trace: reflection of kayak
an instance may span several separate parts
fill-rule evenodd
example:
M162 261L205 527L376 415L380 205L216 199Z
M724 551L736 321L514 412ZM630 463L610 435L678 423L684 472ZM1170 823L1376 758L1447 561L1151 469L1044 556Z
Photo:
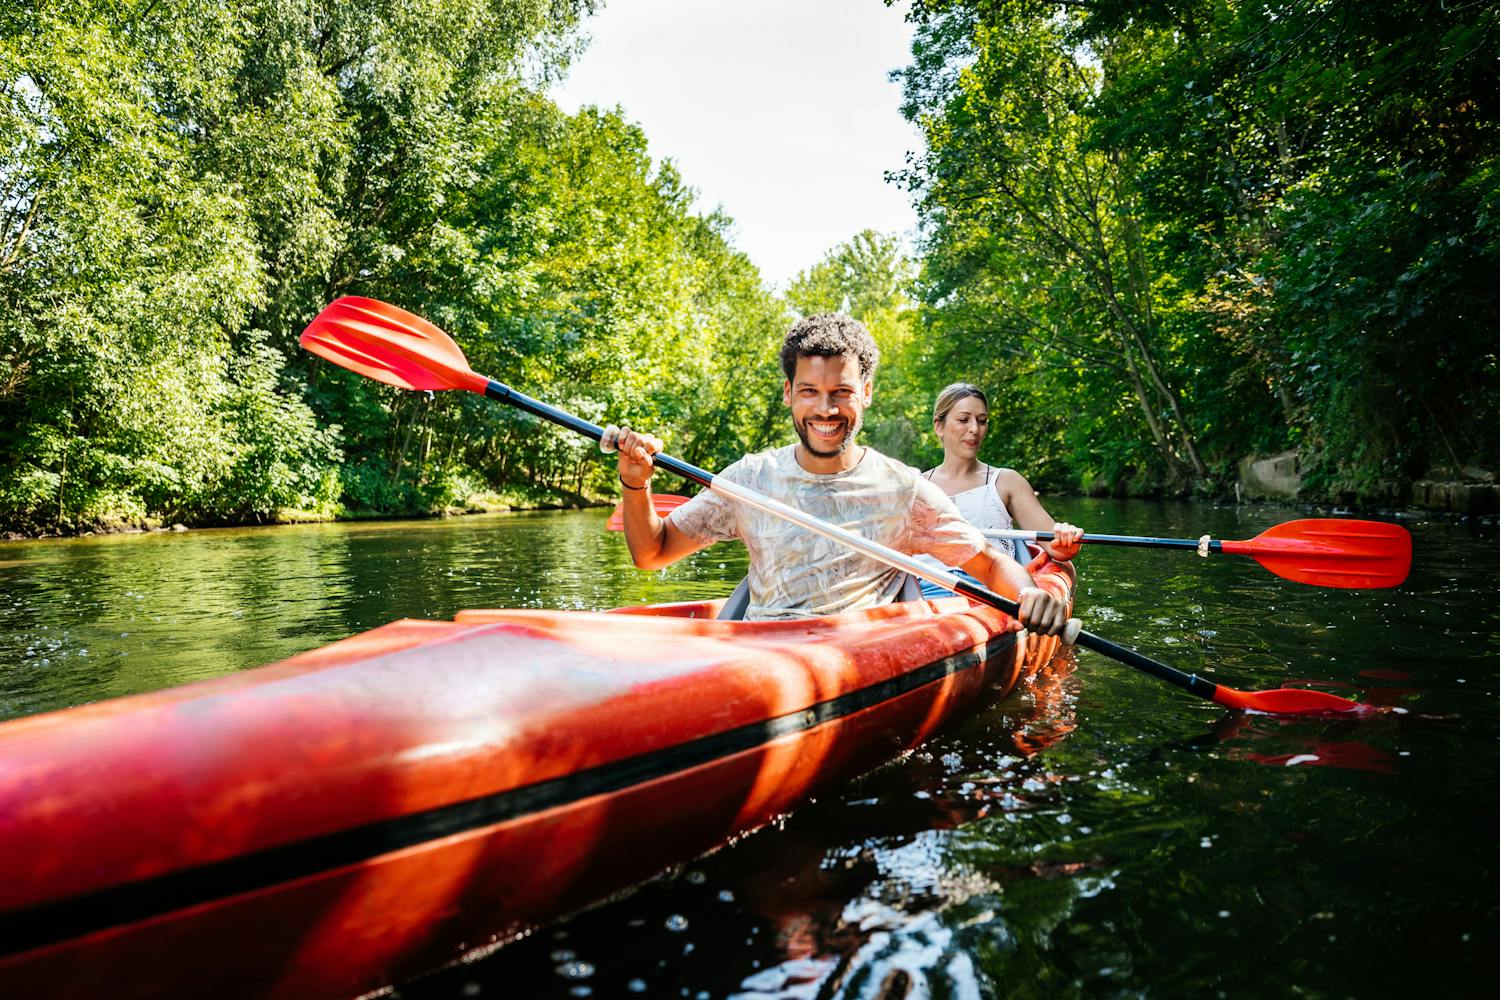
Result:
M7 995L204 995L349 996L425 971L641 880L781 815L818 789L864 772L1009 691L1054 654L1058 640L1030 638L1000 612L950 597L807 621L755 623L710 620L716 601L598 612L465 611L452 622L400 621L265 668L164 691L0 724L0 991ZM1067 577L1049 569L1037 579L1064 594Z

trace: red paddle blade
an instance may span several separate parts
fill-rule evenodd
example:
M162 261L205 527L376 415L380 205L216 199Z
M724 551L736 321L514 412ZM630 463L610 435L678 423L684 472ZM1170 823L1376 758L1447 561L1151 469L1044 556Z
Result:
M305 349L346 369L399 388L419 390L465 389L483 394L489 380L473 372L456 343L438 327L405 310L373 299L345 295L326 307L303 332L299 341Z
M665 516L688 501L690 497L668 494L653 494L652 499L654 509L659 516ZM624 531L623 506L617 506L607 523L607 530L616 531Z
M1373 714L1385 711L1379 706L1367 705L1324 692L1304 689L1286 688L1255 692L1243 692L1220 685L1212 700L1229 708L1284 715L1355 714Z
M1340 588L1380 588L1397 586L1406 580L1411 564L1411 536L1404 527L1385 522L1345 519L1303 519L1276 525L1248 542L1223 541L1223 552L1250 555L1272 572L1287 579L1317 586Z

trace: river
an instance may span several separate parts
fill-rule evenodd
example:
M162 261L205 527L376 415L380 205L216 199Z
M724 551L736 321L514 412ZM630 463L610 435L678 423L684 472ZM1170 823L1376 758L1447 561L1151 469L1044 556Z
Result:
M1500 814L1500 713L1494 697L1500 620L1494 597L1500 552L1495 526L1404 516L1418 547L1411 580L1394 591L1332 591L1282 581L1246 558L1094 547L1080 557L1079 614L1094 632L1242 690L1297 681L1409 711L1361 721L1282 719L1231 714L1086 651L1054 677L778 824L488 956L401 987L398 997L764 997L1355 996L1474 992L1500 940L1500 881L1493 823ZM161 688L257 666L401 617L450 617L457 609L486 606L588 608L722 595L745 570L742 549L720 544L660 574L635 571L601 510L0 543L0 719ZM1060 498L1052 513L1101 532L1246 539L1300 510Z

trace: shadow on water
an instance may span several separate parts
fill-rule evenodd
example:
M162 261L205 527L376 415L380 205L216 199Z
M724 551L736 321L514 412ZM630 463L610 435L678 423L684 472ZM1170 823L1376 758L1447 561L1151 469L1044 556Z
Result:
M1247 560L1121 549L1088 550L1080 562L1080 613L1090 629L1181 668L1247 690L1300 682L1412 713L1364 721L1233 716L1085 651L1071 674L982 714L965 727L733 846L465 965L404 986L401 996L603 996L812 997L1161 995L1382 996L1413 989L1471 995L1500 936L1500 888L1491 818L1499 813L1500 714L1495 698L1500 612L1492 599L1500 552L1494 527L1409 517L1418 548L1412 578L1396 591L1335 591L1295 586ZM634 572L600 511L388 525L333 526L0 548L0 715L17 715L248 667L402 616L448 616L462 606L596 607L720 595L743 569L743 553L720 545L661 575ZM1248 538L1303 511L1103 500L1057 500L1054 513L1096 530L1164 536Z

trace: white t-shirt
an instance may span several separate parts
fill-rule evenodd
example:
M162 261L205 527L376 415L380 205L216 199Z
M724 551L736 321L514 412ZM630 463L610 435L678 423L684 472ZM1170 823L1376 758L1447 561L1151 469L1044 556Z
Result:
M908 555L929 553L948 565L963 565L984 547L984 538L962 518L950 498L915 470L867 447L856 467L839 473L817 474L804 470L797 461L795 444L740 459L718 475ZM748 620L811 617L878 606L893 600L900 587L903 574L880 562L798 526L705 490L669 515L676 528L691 539L706 542L739 538L750 554Z

